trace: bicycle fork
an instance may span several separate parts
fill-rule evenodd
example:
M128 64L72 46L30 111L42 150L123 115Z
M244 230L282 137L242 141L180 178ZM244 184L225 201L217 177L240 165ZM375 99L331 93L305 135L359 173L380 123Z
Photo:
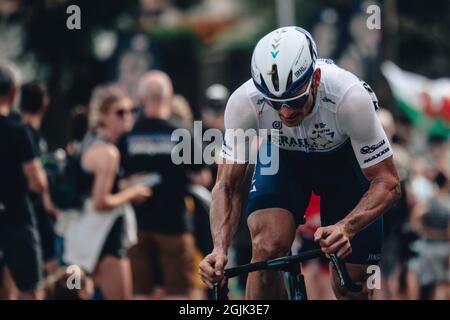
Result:
M307 300L307 294L305 282L303 274L301 272L301 264L297 264L291 266L285 270L287 277L286 282L287 280L288 295L290 300Z

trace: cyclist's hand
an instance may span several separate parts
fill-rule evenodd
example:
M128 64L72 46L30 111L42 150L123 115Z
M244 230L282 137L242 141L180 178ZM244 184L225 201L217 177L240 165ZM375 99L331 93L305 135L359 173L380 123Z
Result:
M322 251L327 254L329 258L328 254L335 252L337 253L337 257L341 259L346 257L351 254L352 250L349 236L346 232L343 225L337 224L318 228L314 235L314 241L319 243L322 248Z
M200 262L199 267L199 274L203 282L212 288L212 283L220 281L222 287L225 283L224 274L224 268L228 261L228 259L226 255L222 253L217 253L213 251L212 253L208 255Z

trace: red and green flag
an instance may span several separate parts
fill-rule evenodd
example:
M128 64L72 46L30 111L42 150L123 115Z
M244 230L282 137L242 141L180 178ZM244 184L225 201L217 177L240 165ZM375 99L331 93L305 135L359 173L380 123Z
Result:
M443 78L432 80L420 75L400 69L394 62L387 61L382 64L382 71L389 84L397 104L407 115L411 120L415 126L424 130L429 134L448 137L450 134L450 78Z

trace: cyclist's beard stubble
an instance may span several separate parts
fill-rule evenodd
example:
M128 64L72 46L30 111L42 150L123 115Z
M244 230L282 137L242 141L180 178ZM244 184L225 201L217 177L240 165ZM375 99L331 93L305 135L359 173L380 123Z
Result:
M278 112L279 116L283 123L285 125L289 127L294 127L300 125L305 118L310 114L315 106L317 92L317 88L313 88L312 93L308 99L305 106L299 109L295 109L286 107L284 107Z

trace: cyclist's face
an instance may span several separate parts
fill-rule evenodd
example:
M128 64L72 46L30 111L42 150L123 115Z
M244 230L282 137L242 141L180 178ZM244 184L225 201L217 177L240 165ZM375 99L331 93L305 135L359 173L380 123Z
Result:
M310 91L310 93L303 106L299 108L291 108L288 106L282 106L278 113L281 120L285 125L289 127L293 127L297 126L302 123L302 122L312 109L314 101L320 81L320 69L316 69L313 75ZM308 84L307 84L292 95L293 96L297 96L301 94L307 90Z

